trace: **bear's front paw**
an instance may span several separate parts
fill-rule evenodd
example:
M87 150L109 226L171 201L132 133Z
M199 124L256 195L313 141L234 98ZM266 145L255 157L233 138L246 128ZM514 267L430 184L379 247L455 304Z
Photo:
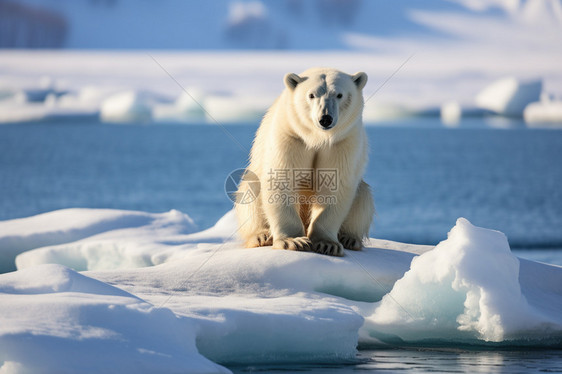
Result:
M273 240L271 236L269 231L263 231L251 237L246 243L246 247L251 248L257 247L268 246L273 244Z
M338 237L339 242L342 244L345 249L354 250L354 251L358 251L362 250L363 246L362 244L362 240L351 236L346 234L339 234Z
M344 249L341 243L328 240L320 240L314 242L312 247L312 251L318 253L333 256L337 256L342 257L344 254Z
M275 240L273 243L273 249L280 249L300 251L310 251L312 247L312 243L308 237L297 237L295 238L288 238Z

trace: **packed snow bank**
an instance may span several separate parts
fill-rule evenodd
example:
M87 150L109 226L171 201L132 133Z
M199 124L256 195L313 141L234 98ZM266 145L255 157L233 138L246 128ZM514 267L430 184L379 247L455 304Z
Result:
M145 302L160 308L168 308L181 320L192 321L198 352L219 364L291 362L341 362L355 359L357 345L400 343L425 343L457 344L562 345L562 268L518 259L512 255L504 234L475 227L461 218L448 238L436 248L372 239L367 242L367 248L360 252L346 251L345 257L337 258L310 253L276 250L271 247L244 249L236 237L236 221L232 210L208 230L194 233L182 232L182 213L164 213L159 219L126 228L107 227L105 232L73 242L27 251L18 256L17 264L21 271L0 277L5 294L18 287L28 289L28 293L53 289L52 283L69 284L62 275L45 275L45 267L41 263L58 262L92 270L82 273L84 282L96 279L104 296L116 287L137 298L132 304ZM103 310L107 324L84 323L84 331L93 326L114 331L113 309ZM155 330L157 323L149 318L131 317L131 324L138 322L137 330ZM30 314L22 314L29 329L42 327L41 320ZM22 286L12 286L11 279L24 279L35 272L42 274ZM58 224L68 233L73 224L71 210ZM73 297L90 300L91 288L73 290ZM44 229L29 223L19 235L25 237ZM158 330L172 342L178 340L175 329ZM31 338L20 346L21 351L40 344L39 339ZM92 209L89 226L96 227L100 212ZM78 274L64 270L78 287ZM61 346L75 340L66 335L61 338ZM63 299L61 309L73 304L71 299ZM156 312L148 307L134 306L136 310ZM129 250L117 251L125 243L129 243ZM147 349L160 352L168 346ZM115 215L127 216L127 212L115 211ZM33 306L33 298L21 300ZM0 339L9 339L8 335L0 335ZM115 311L118 322L122 315Z
M195 225L189 216L174 210L166 213L157 214L141 212L99 209L81 209L75 208L55 211L31 217L0 222L0 272L15 270L15 259L18 254L34 249L32 257L26 253L21 259L20 268L36 263L62 263L79 270L98 267L105 268L110 267L121 257L125 258L120 264L130 262L129 266L145 262L144 256L151 252L149 247L141 254L144 245L135 246L135 238L139 238L139 232L144 232L145 236L158 229L169 234L194 232ZM113 254L99 251L99 243L107 243ZM73 251L81 252L77 257L72 255ZM86 242L80 242L84 238L92 238ZM137 252L128 257L129 251ZM120 246L116 243L130 243ZM66 255L67 262L61 257ZM137 228L133 231L126 229ZM57 246L64 243L68 245Z
M228 373L229 371L213 363L198 353L195 344L195 324L187 318L179 317L168 309L159 309L126 292L85 276L59 265L45 265L0 276L0 373L60 373L64 372L97 373Z
M387 341L421 342L434 339L463 342L473 342L477 340L488 342L558 340L562 337L562 318L559 312L562 308L562 277L559 270L553 291L558 294L558 298L531 304L523 293L519 278L528 274L520 273L520 262L511 252L505 235L496 231L475 227L465 219L459 219L446 240L442 242L434 249L414 259L408 272L394 286L391 292L385 296L366 324L371 336ZM536 291L529 290L532 297Z
M476 103L478 107L489 110L501 115L515 117L522 117L525 107L531 103L539 100L542 89L542 81L540 80L526 82L522 82L513 77L497 80L482 90L476 97Z

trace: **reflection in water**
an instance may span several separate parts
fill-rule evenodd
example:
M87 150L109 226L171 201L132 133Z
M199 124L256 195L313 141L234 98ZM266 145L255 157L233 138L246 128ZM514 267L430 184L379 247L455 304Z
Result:
M313 373L342 374L362 372L373 372L390 373L399 372L432 373L438 372L449 373L506 373L541 372L562 372L562 351L531 350L527 351L479 351L449 348L431 349L422 348L418 349L403 349L360 351L358 357L358 362L346 365L333 365L297 364L229 367L235 373L255 373L278 372L286 374L291 373Z
M499 373L503 371L504 365L504 356L498 352L479 352L475 353L463 353L458 356L458 364L461 369L466 372L487 373Z
M477 351L454 349L436 349L404 350L399 349L390 351L367 351L361 352L361 356L368 357L369 362L357 366L363 369L391 371L396 370L404 371L427 372L487 373L511 373L544 371L551 372L562 372L562 351Z

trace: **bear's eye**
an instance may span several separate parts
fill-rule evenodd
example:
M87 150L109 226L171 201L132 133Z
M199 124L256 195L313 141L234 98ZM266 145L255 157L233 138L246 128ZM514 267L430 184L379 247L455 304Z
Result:
M316 96L312 93L310 93L309 96L310 99L314 99L315 97Z
M344 96L340 93L338 93L337 96L338 99L340 99Z

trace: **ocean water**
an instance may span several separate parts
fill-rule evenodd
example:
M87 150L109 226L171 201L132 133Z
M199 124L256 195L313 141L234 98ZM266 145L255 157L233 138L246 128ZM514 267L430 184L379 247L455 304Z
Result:
M377 213L370 234L375 237L421 244L434 244L444 239L458 217L465 217L474 224L505 232L513 249L526 250L545 249L555 254L562 246L562 131L536 130L521 128L502 130L473 126L468 128L448 129L437 125L430 127L412 121L408 127L367 127L371 149L370 160L365 179L373 188ZM233 206L224 190L224 181L231 171L245 166L256 126L229 126L223 129L215 125L152 125L90 125L46 123L0 126L0 220L17 218L68 207L113 208L159 212L177 209L189 214L202 229L212 225Z
M479 373L493 374L500 373L562 373L562 351L552 350L530 350L526 351L516 350L489 350L485 351L472 349L449 349L445 348L437 349L420 348L416 349L401 349L359 350L356 362L348 364L326 365L314 364L287 366L289 365L264 365L229 367L235 374L254 373L274 373L293 374L300 373L323 374L382 373L464 373L468 374Z
M373 188L378 213L370 234L375 237L424 244L434 244L443 239L458 217L466 217L475 224L504 231L518 255L562 266L562 132L522 128L490 129L483 124L455 129L442 128L438 123L419 125L414 121L399 127L367 127L371 147L370 163L364 178ZM175 209L188 213L202 229L212 225L233 206L224 190L225 179L231 171L245 166L256 125L219 127L211 125L120 125L57 123L38 123L34 124L0 126L0 220L23 217L62 208L77 207L126 209L159 212ZM276 372L348 373L360 371L393 373L406 371L420 373L430 372L489 373L562 372L562 350L495 350L491 348L414 348L360 350L356 362L337 365L279 365L231 367L235 373Z

